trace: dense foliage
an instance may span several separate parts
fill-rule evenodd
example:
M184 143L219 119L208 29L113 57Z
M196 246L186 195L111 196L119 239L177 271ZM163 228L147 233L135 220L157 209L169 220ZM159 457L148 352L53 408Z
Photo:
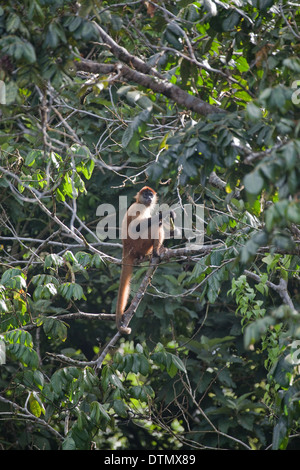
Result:
M296 2L268 0L137 1L7 0L0 7L0 313L0 445L2 449L292 449L300 446L299 324L300 162L299 61L300 9ZM145 292L140 289L149 261L137 266L132 283L132 293L140 292L142 299L132 319L130 337L116 335L114 316L120 269L121 246L117 231L114 239L99 239L96 231L101 217L97 206L107 203L119 208L119 196L128 196L128 204L144 183L156 189L161 203L204 205L205 245L197 250L176 236L165 243L171 250L169 257L161 260Z

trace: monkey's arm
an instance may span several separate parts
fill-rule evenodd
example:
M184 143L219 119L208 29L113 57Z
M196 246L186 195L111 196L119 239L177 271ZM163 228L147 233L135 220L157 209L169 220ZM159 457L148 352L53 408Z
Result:
M175 213L172 209L171 211L163 211L165 212L160 211L155 215L151 217L149 217L142 222L142 228L145 229L150 229L153 227L161 227L163 224L163 219L169 217L172 228L174 227ZM141 231L141 223L140 223L136 225L136 231L140 233Z

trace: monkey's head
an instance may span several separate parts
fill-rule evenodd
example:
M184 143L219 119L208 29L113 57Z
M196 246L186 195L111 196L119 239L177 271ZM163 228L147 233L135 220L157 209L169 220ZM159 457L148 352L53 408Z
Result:
M155 205L156 201L156 197L157 199L156 193L154 190L147 186L144 186L139 192L136 197L136 201L141 204L143 204L146 206L150 206L153 202Z

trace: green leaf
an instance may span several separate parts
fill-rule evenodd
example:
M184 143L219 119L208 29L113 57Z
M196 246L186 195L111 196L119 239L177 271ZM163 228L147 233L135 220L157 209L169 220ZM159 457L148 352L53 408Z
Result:
M34 276L33 277L31 281L33 285L39 286L43 286L51 283L58 287L59 283L58 279L51 275L41 274Z
M299 57L290 57L283 60L283 65L289 69L297 73L300 73L300 61Z
M186 369L184 364L181 359L177 356L176 355L172 355L172 361L174 365L175 365L178 370L182 370L181 371L186 373Z
M151 359L158 365L160 366L161 370L162 370L166 367L167 359L166 359L167 357L165 352L156 352L151 355Z
M97 424L102 420L104 420L106 422L110 421L110 419L111 419L104 406L100 403L96 401L93 401L91 404L90 409L91 407L91 419L97 423Z
M65 23L65 26L67 26L70 32L74 32L77 28L78 29L81 24L82 24L83 20L84 19L79 16L70 16Z
M36 352L32 347L27 344L27 339L24 343L24 335L20 334L22 335L17 335L13 337L10 335L6 335L6 338L14 338L7 346L6 350L7 354L11 356L12 358L20 361L25 367L29 367L36 370L39 364L39 360L38 356ZM23 341L21 340L23 336ZM21 332L24 333L26 332Z
M44 262L44 266L45 268L56 267L62 266L64 264L64 260L61 256L54 254L50 254L48 255L47 255Z
M81 28L81 37L86 41L90 41L94 40L94 42L97 38L97 32L94 26L91 22L86 20L83 24Z
M262 337L267 331L271 325L274 325L275 321L275 319L269 316L265 316L264 318L261 318L253 322L245 328L244 339L244 345L247 350L252 344L253 344L260 340Z
M8 33L14 33L19 27L21 23L20 17L14 13L10 13L6 21L6 28Z
M264 186L264 180L257 170L253 172L248 174L247 174L244 179L244 183L246 191L251 194L256 195L260 193Z
M122 138L122 147L125 148L128 146L132 139L134 135L134 131L132 126L129 125L125 131Z
M86 299L85 295L84 295L82 287L78 284L76 283L74 284L73 285L73 296L74 300Z
M182 50L183 48L183 40L182 42L183 33L181 29L178 24L174 21L173 21L169 23L165 32L164 35L165 40L173 47L177 50Z
M33 374L33 376L35 383L40 387L38 388L42 389L44 385L44 377L41 371L35 370Z
M123 391L125 390L123 385L121 381L117 376L118 375L114 374L115 373L111 374L109 379L111 383L112 384L119 389Z
M64 342L67 338L67 327L65 323L57 318L51 317L44 317L43 322L43 328L45 333L48 338L57 338Z
M32 414L37 417L40 417L42 413L45 414L45 412L44 408L41 403L40 400L37 399L37 395L35 393L31 393L29 399L29 407Z
M0 314L3 313L4 313L8 311L8 306L6 302L4 301L6 300L0 299Z
M238 69L241 73L249 70L249 65L247 61L244 57L240 56L236 61L236 65Z
M71 251L68 250L64 253L63 258L67 259L65 260L72 263L77 261L76 260L76 259L74 255Z
M177 374L178 370L176 366L173 362L170 362L172 363L167 366L167 371L168 375L172 378Z
M114 31L120 31L122 29L123 25L123 21L121 17L117 15L112 15L111 18L112 27Z
M65 450L76 450L76 445L74 439L72 437L68 436L63 442L62 445L62 449Z
M143 375L145 376L149 374L150 370L150 366L148 360L144 357L146 356L141 355L139 359L140 363L139 364L139 372Z
M286 419L285 417L281 417L278 422L274 428L273 434L272 447L273 450L279 450L279 449L283 450L286 448L288 441L288 430L287 426Z
M35 62L36 62L36 56L34 48L31 43L25 42L23 44L23 50L22 55L25 60L29 63L32 64Z
M95 165L94 161L93 160L89 160L81 169L81 171L86 179L89 180L92 176Z
M299 202L294 202L290 204L289 205L287 209L287 219L291 222L296 224L300 224L300 206Z
M77 252L75 256L76 261L82 266L85 267L90 263L92 259L92 255L88 254L90 253L82 252ZM95 254L94 256L96 256Z
M209 302L213 304L216 300L219 294L220 288L220 282L219 271L217 271L211 275L208 279L208 286L207 295Z
M247 105L246 112L248 118L252 121L257 121L261 119L262 115L261 109L253 102L249 102Z
M125 149L128 147L133 151L137 153L139 148L139 140L144 134L146 130L146 123L150 120L152 105L150 109L145 109L133 119L132 123L128 126L123 135L122 140L122 145ZM136 91L128 93L134 93L136 97L141 95Z
M51 22L48 28L45 39L45 46L48 47L53 48L53 49L57 47L59 43L59 36L57 24L56 24L53 22Z
M5 285L3 286L9 286L12 282L13 284L13 280L15 277L19 277L22 276L22 272L21 269L15 268L10 268L5 271L1 278L1 284Z
M47 283L46 285L40 285L35 289L33 293L33 297L34 301L36 301L40 299L49 299L56 295L57 293L57 289L55 285L51 283Z
M239 22L241 17L239 13L237 11L233 10L232 12L228 14L227 18L222 22L223 31L230 31L234 29L235 27Z
M119 416L122 418L127 418L128 415L127 408L123 401L118 399L113 401L113 408L117 414Z
M59 294L63 297L68 301L69 301L73 298L75 300L85 299L86 301L86 297L84 295L82 287L79 284L75 283L68 282L61 285L60 285L58 290Z

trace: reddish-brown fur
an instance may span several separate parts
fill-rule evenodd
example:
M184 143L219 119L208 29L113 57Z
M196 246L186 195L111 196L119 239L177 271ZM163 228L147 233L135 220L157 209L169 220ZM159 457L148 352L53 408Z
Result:
M130 235L130 225L133 220L139 224L151 217L151 213L156 203L157 197L156 192L149 187L144 187L135 195L136 202L130 206L123 220L122 225L123 252L122 259L122 266L116 311L116 322L118 330L122 333L130 334L131 329L122 325L124 312L127 304L130 292L130 282L132 275L134 265L136 261L152 254L159 255L164 239L164 231L162 226L158 226L158 234L153 234L156 236L151 237L151 228L147 227L147 231L143 233L143 238L132 239Z

